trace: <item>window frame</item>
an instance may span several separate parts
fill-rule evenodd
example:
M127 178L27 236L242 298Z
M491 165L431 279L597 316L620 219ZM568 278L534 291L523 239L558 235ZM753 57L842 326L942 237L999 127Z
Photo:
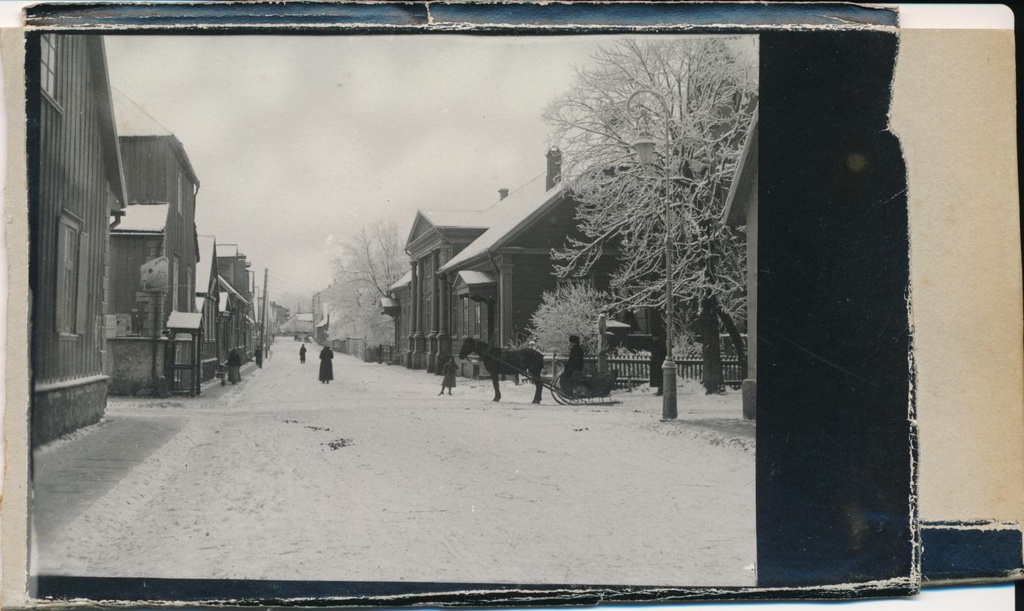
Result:
M171 289L172 296L171 301L171 311L178 311L179 303L179 287L180 281L179 277L180 269L180 257L176 252L173 256L172 264L171 277L170 279L172 284Z
M59 48L57 35L52 33L43 33L40 37L40 89L44 98L62 111L59 101L58 80L58 66Z
M75 215L65 210L58 219L57 252L57 266L55 282L55 324L58 335L61 339L75 339L87 333L86 324L87 270L83 269L89 246L89 234L83 230L83 222ZM69 244L68 237L74 235L74 245ZM70 261L73 252L74 262Z

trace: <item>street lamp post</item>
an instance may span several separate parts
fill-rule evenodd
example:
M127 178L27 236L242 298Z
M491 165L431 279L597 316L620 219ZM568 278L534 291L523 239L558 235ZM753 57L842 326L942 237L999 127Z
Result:
M665 223L665 285L666 305L665 309L666 321L666 358L663 365L663 406L662 415L664 420L671 420L677 418L676 365L673 352L674 326L673 287L673 237L672 233L673 223L670 196L670 166L669 161L671 146L671 137L669 124L670 108L664 96L652 89L636 89L627 100L626 107L627 113L631 113L634 99L641 94L650 95L659 100L662 107L665 127L664 193ZM651 163L655 146L655 141L652 135L646 132L641 134L634 140L633 145L642 164L646 165Z

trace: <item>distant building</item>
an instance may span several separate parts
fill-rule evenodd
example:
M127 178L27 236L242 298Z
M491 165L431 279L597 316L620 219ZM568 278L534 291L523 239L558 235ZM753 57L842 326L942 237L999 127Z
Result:
M280 327L280 333L291 335L298 339L312 340L314 334L313 313L300 313L294 315Z
M332 307L329 300L329 293L331 286L315 293L312 298L312 309L311 318L313 329L313 340L319 344L326 345L329 343L329 331L331 308Z
M28 90L27 108L29 116L39 118L28 123L30 169L38 170L37 180L29 181L29 210L31 244L29 286L32 297L32 446L37 446L79 428L100 421L106 407L110 361L106 340L109 288L107 266L110 225L120 216L126 197L103 41L100 36L43 34L27 35L31 59L38 48L38 64L29 66L26 75Z
M220 346L225 360L228 352L237 347L247 358L253 356L256 346L256 320L257 312L253 295L253 286L249 269L251 265L245 254L241 253L236 245L220 244L217 259L218 277L223 296L227 295L227 300L221 307L224 318Z
M282 333L281 326L291 317L289 309L272 301L269 303L268 322L268 333L272 335L277 335Z

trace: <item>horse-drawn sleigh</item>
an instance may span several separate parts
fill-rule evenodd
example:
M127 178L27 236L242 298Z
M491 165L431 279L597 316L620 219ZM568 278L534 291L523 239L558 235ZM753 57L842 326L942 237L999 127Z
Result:
M536 391L532 402L538 405L541 401L543 389L547 388L557 403L565 405L598 404L611 404L615 402L610 399L611 390L615 387L617 372L592 373L578 372L570 379L562 380L563 370L556 373L550 383L543 381L542 374L544 363L544 355L538 351L530 348L520 349L504 349L489 346L486 342L468 338L464 341L459 354L460 359L465 359L475 353L483 362L490 376L495 393L493 401L500 401L501 397L499 379L502 374L523 376L535 383Z

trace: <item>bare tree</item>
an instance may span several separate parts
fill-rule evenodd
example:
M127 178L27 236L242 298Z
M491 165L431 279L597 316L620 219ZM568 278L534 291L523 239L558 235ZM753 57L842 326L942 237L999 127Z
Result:
M402 249L402 243L396 223L379 221L362 227L348 240L340 244L341 254L334 259L335 280L329 292L329 299L333 306L332 317L337 317L338 326L332 319L332 326L336 328L347 328L349 332L366 338L368 344L381 343L393 338L393 319L381 313L380 299L387 296L390 287L401 277L408 265Z
M705 364L704 385L708 393L724 391L720 354L718 320L723 320L741 355L744 349L734 320L745 320L745 253L743 232L723 225L720 220L738 157L756 107L757 69L752 38L691 37L658 41L621 41L596 53L594 69L578 70L575 85L550 105L544 116L555 128L553 141L564 153L563 175L578 202L577 217L583 238L569 238L563 248L552 251L558 273L567 276L586 272L607 249L618 253L619 266L610 280L617 308L665 307L664 242L666 228L664 207L666 163L671 180L668 195L676 217L671 236L675 257L673 275L677 322L690 326L701 340ZM664 135L666 120L670 134L667 151L660 144L650 168L635 160L631 144L638 131ZM631 94L642 87L662 94L669 105L668 117L657 100L640 97L637 116L627 116L626 102Z

